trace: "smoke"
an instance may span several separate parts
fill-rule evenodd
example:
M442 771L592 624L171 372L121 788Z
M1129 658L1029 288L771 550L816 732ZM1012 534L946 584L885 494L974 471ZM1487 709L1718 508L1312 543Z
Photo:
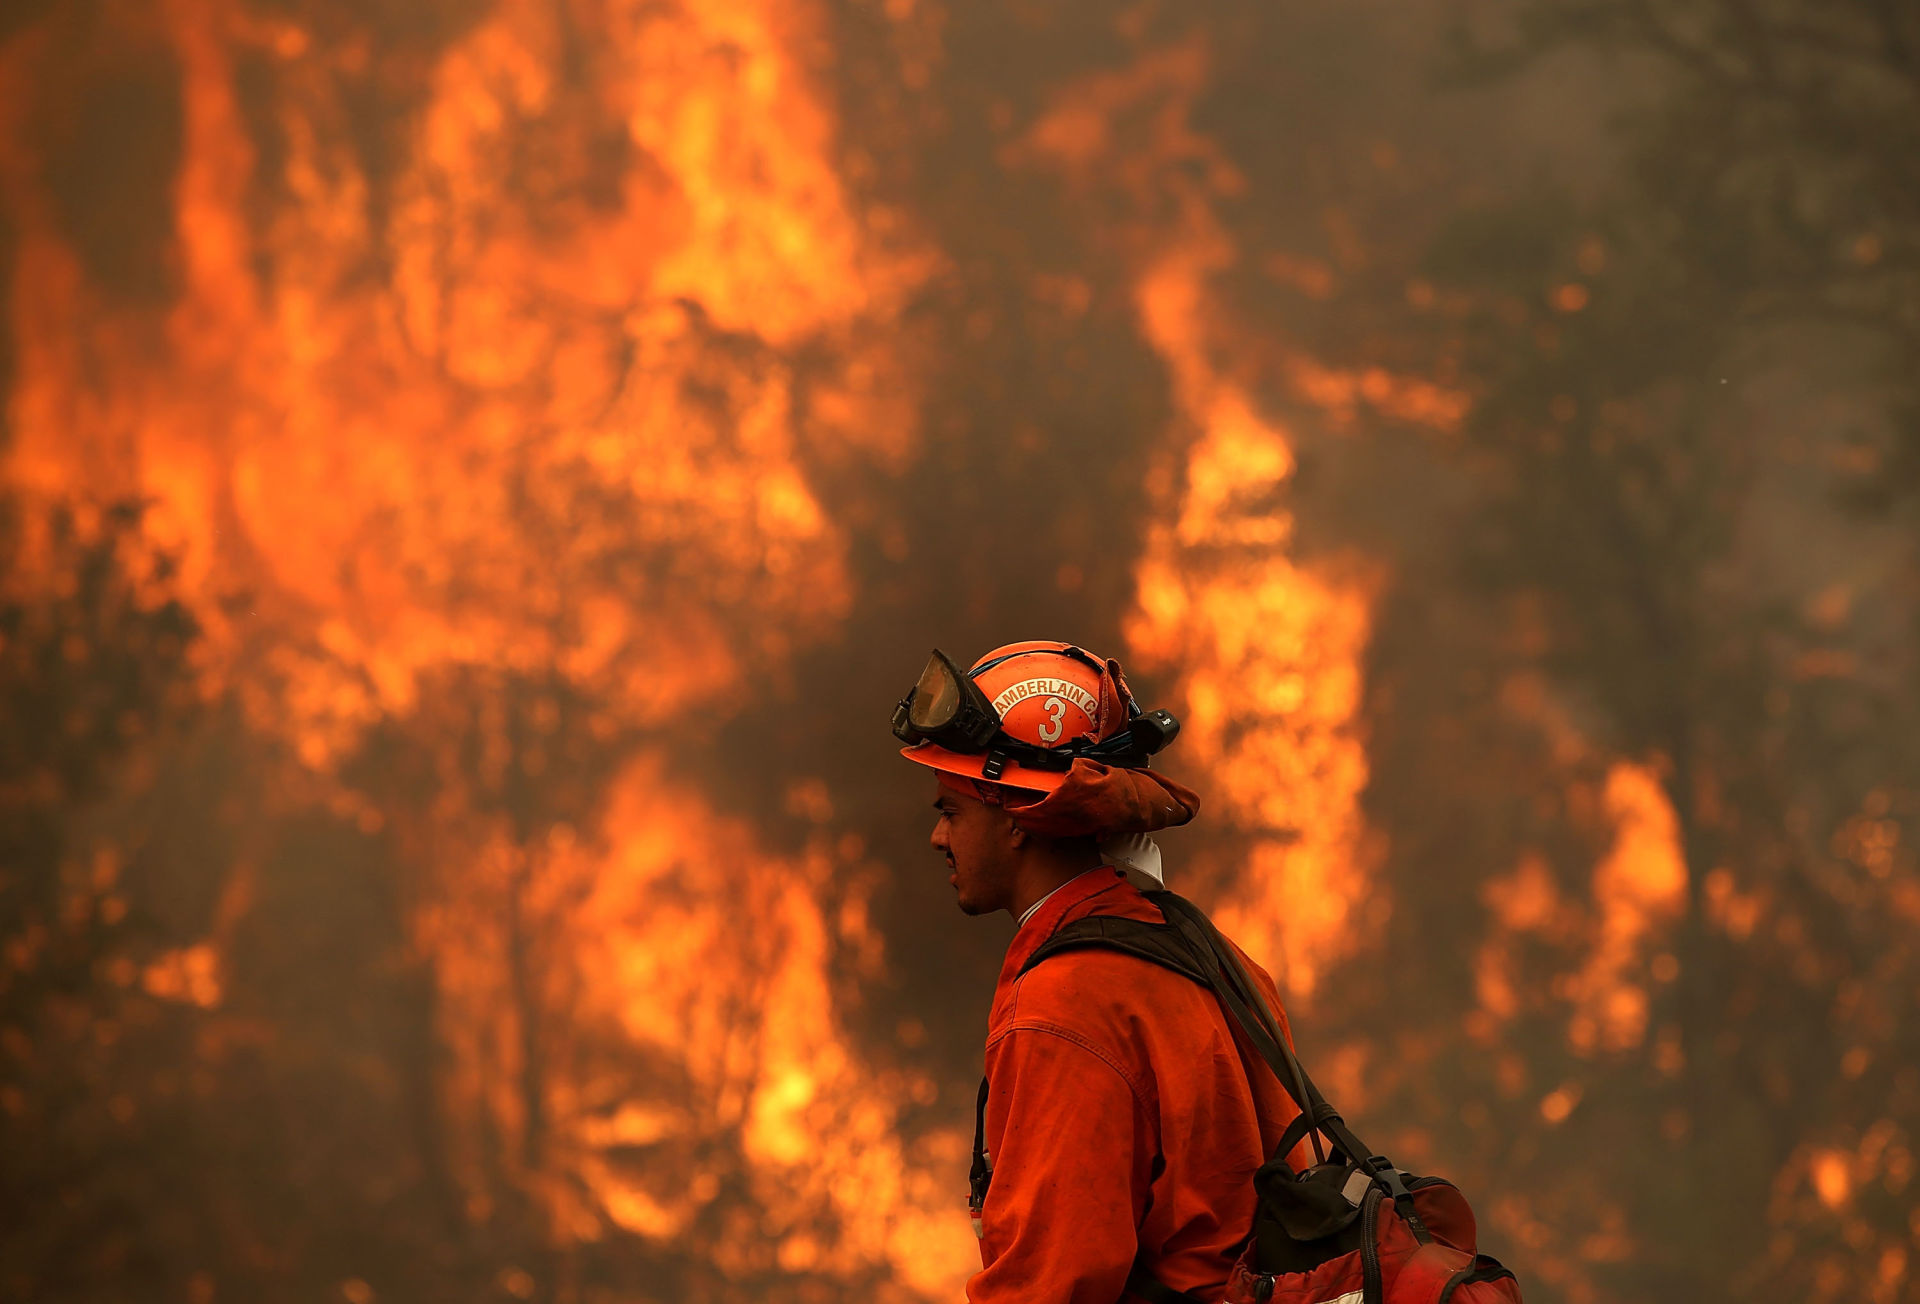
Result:
M260 0L21 9L0 28L0 380L5 380L0 1127L9 1208L0 1281L19 1298L954 1298L976 1253L959 1209L971 1081L1006 924L963 920L926 849L925 779L895 756L882 722L928 650L1063 637L1125 661L1141 697L1185 722L1167 762L1207 806L1165 844L1168 870L1280 979L1304 1054L1400 1163L1447 1172L1480 1202L1485 1236L1543 1299L1895 1297L1907 1277L1912 600L1899 290L1912 224L1861 131L1702 80L1673 31L1553 9L625 1L313 5ZM1785 86L1868 31L1760 24Z

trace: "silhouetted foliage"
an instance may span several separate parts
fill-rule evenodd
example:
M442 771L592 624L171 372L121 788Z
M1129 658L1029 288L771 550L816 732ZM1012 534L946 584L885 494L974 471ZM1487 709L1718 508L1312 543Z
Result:
M140 1208L160 1201L167 1121L135 1116L149 1107L150 1071L179 1029L164 1005L139 990L142 970L179 938L127 885L138 873L121 848L77 846L70 830L76 811L100 800L154 736L190 709L188 656L196 621L168 592L169 562L140 544L140 508L119 504L81 518L68 507L34 513L10 496L0 504L0 845L0 1151L8 1155L0 1176L0 1291L15 1299L84 1296L157 1251L126 1230Z

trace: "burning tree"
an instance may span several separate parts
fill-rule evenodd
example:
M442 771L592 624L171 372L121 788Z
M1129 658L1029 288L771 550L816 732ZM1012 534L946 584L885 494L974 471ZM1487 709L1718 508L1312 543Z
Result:
M1909 1276L1913 860L1912 359L1911 23L1896 5L1550 5L1476 12L1448 70L1503 77L1431 91L1447 43L1442 15L1384 2L1217 7L811 2L180 3L17 6L0 25L5 484L17 511L1 609L1 1128L10 1148L0 1290L24 1297L532 1299L952 1298L973 1253L959 1209L967 1099L998 937L952 929L879 723L900 668L1035 631L1114 651L1187 721L1174 763L1206 793L1204 823L1168 844L1176 878L1280 974L1317 1076L1407 1163L1457 1174L1542 1299L1898 1296Z

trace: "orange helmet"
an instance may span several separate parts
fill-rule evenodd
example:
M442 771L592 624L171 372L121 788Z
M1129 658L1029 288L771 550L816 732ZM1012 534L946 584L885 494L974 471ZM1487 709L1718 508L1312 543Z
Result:
M994 649L963 674L943 652L935 651L914 687L898 704L893 719L894 734L909 745L901 753L910 760L953 774L1042 791L1058 789L1075 759L1084 758L1112 766L1147 768L1150 756L1172 740L1180 726L1168 711L1141 712L1116 661L1099 659L1071 644L1031 640Z

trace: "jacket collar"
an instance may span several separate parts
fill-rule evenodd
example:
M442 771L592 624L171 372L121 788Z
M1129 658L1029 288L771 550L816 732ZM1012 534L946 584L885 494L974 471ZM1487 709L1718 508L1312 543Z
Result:
M1094 898L1108 892L1117 892L1126 882L1112 866L1101 866L1085 872L1059 887L1044 900L1039 909L1016 933L1009 947L998 981L1003 985L1012 979L1038 947L1055 932L1069 913Z

